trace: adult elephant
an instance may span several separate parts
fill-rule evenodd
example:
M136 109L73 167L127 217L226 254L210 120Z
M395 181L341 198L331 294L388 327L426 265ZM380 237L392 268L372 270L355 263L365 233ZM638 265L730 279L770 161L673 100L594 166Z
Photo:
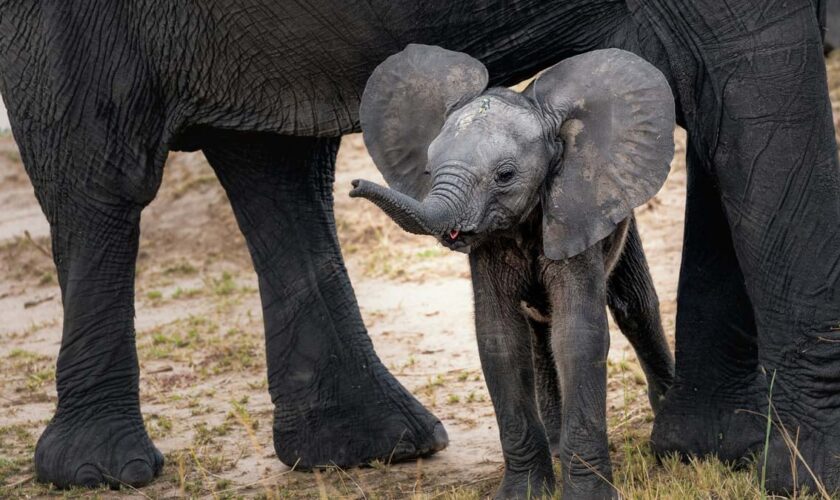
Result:
M778 0L757 9L750 0L675 2L663 0L489 0L417 2L402 0L283 2L264 0L151 1L65 0L0 0L0 86L27 171L49 222L65 313L57 375L58 407L35 449L37 477L57 484L148 483L161 470L162 458L145 433L140 411L133 321L134 271L141 210L155 197L168 151L203 149L227 192L257 270L264 311L270 392L275 405L274 446L281 461L306 467L333 462L344 467L380 457L411 458L441 449L448 442L442 425L383 368L366 334L336 240L331 197L335 159L340 134L358 131L358 101L366 79L379 62L414 41L468 53L487 65L492 85L508 85L567 56L602 47L619 47L642 55L666 73L678 99L677 119L689 132L689 199L679 297L676 381L657 418L653 439L657 450L740 458L758 448L764 437L750 410L766 412L768 382L774 373L773 399L778 418L798 434L801 455L831 488L839 486L840 341L840 179L820 41L820 0ZM768 469L773 486L782 488L810 480L804 470L793 476L781 436L773 433Z

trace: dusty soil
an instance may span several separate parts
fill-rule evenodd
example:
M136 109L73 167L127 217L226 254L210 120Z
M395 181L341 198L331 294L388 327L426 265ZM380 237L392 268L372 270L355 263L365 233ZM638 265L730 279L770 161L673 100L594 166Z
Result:
M0 98L0 131L6 130L10 128L9 120L7 114L3 101Z
M271 442L271 404L267 394L260 305L255 274L224 194L201 153L171 155L159 195L144 214L138 271L136 322L143 410L151 435L168 460L161 478L141 491L97 492L99 496L198 497L262 496L271 497L374 497L399 498L412 495L477 497L492 492L500 478L502 462L496 423L481 372L474 340L473 313L466 257L443 249L431 239L404 234L369 203L347 197L352 178L381 180L358 135L345 137L339 156L335 193L338 225L349 272L367 325L379 355L402 382L444 421L452 441L449 448L426 460L403 464L374 463L372 467L347 470L330 469L318 474L296 472L276 459ZM48 228L22 166L12 136L0 135L0 440L0 496L38 496L52 494L50 489L33 483L32 455L35 441L55 408L54 366L62 335L60 298L49 251ZM663 323L669 338L673 338L676 286L680 257L685 189L684 132L677 130L677 150L668 182L652 201L637 210L637 218L661 302ZM610 439L617 471L622 467L630 436L639 437L631 447L643 447L653 418L646 402L644 380L632 349L612 325L609 376ZM829 66L833 74L840 73L838 57ZM89 491L74 491L69 495L88 495Z

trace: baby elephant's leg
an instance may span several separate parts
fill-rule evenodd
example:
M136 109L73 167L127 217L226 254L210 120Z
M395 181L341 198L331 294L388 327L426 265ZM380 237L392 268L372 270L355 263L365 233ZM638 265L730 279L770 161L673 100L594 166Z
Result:
M546 434L538 412L535 397L531 339L527 323L515 294L521 279L520 273L504 264L502 254L479 248L473 251L470 256L475 303L476 331L480 358L486 382L494 407L499 428L505 464L504 479L495 497L503 499L537 497L554 491L554 477Z
M658 298L652 280L634 218L627 235L623 251L608 280L607 287L607 302L616 322L637 353L648 383L649 399L654 412L657 412L666 392L671 386L674 376L674 361L662 328Z
M541 417L545 428L552 456L560 457L560 439L562 424L562 399L554 356L551 351L550 324L539 320L529 319L532 334L533 350L533 357L536 395Z
M563 398L560 455L563 472L563 499L597 499L614 497L606 427L606 391L607 375L606 364L609 345L609 334L606 313L606 273L601 245L596 246L568 260L549 263L545 272L546 284L552 307L552 350L555 356Z

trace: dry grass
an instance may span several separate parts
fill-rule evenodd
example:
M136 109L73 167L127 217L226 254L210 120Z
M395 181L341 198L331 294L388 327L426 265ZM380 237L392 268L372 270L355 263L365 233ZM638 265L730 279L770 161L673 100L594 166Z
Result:
M197 498L236 498L244 496L266 498L353 498L387 499L402 498L457 500L485 498L495 490L501 478L501 470L486 476L463 481L447 477L448 485L439 485L435 471L427 472L424 461L398 466L377 462L366 468L345 470L338 467L329 467L317 474L296 473L294 469L261 473L257 479L236 482L229 474L253 457L272 456L271 445L264 426L270 410L255 408L247 395L238 400L228 402L221 418L217 408L207 408L203 401L216 395L212 383L202 389L171 386L165 394L185 394L185 399L168 399L167 404L190 411L187 419L146 411L146 423L150 433L157 441L185 431L191 435L186 447L167 453L167 464L162 477L151 486L138 491L125 487L122 492L77 490L58 492L32 482L30 459L39 425L0 427L0 450L16 450L14 457L0 458L0 481L14 484L0 488L0 497L33 497L56 494L68 497L141 495L156 498L172 495ZM620 404L610 408L609 434L614 468L614 487L624 498L652 499L762 498L759 464L754 461L742 470L735 470L715 459L695 459L685 463L674 457L657 462L648 445L652 416L646 402L645 386L639 377L640 368L634 359L609 364L610 391L620 396ZM166 332L178 330L174 324L140 335L147 343L141 344L140 354L144 364L160 358L175 360L180 356L195 357L190 362L206 365L200 358L212 351L219 326L206 320L194 318L180 326L188 333L182 338L171 338ZM440 391L447 393L459 383L473 381L474 374L469 371L430 376L417 392L428 402ZM4 362L4 366L24 372L38 367L45 360L29 352L14 351ZM260 336L234 332L228 334L234 342L246 344ZM441 405L466 404L450 392ZM148 349L157 343L171 349L163 353ZM800 492L795 497L805 500L821 496ZM235 370L246 373L252 371L248 365L238 365Z

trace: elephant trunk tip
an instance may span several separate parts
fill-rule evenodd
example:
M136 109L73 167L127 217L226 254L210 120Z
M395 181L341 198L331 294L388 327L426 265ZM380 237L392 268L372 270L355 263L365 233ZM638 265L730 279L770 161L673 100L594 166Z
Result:
M353 188L348 195L353 198L363 197L366 190L364 186L365 183L369 182L361 179L355 179L350 182Z
M377 205L395 222L403 229L413 234L430 235L440 238L448 238L452 241L457 240L461 234L461 228L455 224L454 215L450 209L436 197L426 197L422 203L405 194L393 189L384 187L372 182L361 179L352 180L353 189L349 195L354 198L365 198Z
M393 220L403 229L411 233L424 235L433 234L425 221L424 210L421 203L400 192L363 179L357 179L352 181L353 188L349 195L353 198L365 198L377 205Z

